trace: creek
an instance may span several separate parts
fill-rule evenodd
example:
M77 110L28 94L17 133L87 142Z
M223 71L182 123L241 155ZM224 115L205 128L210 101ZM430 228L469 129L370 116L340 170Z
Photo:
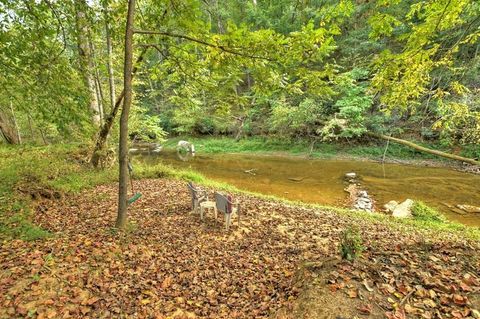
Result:
M359 176L362 188L366 189L375 201L377 209L382 209L383 205L391 200L402 201L408 198L423 201L445 214L448 219L472 226L480 226L480 213L461 214L452 211L447 205L463 204L480 206L480 176L461 172L445 168L426 167L396 164L385 164L374 162L349 160L305 159L300 157L268 156L245 154L198 154L187 161L181 161L175 152L163 151L158 156L141 156L142 160L152 164L159 161L177 168L190 169L197 171L214 180L228 183L240 189L284 198L286 199L332 206L345 206L348 194L343 190L346 186L344 175L349 172L354 172Z

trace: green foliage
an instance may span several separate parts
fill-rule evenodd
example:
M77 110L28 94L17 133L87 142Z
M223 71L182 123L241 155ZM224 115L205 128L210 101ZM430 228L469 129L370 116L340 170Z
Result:
M135 35L135 55L146 43L150 46L135 78L135 100L129 129L143 135L154 133L161 139L165 133L246 136L267 135L290 139L300 137L313 141L343 141L361 140L367 131L395 135L406 134L448 144L478 144L480 140L480 113L477 83L480 61L478 51L480 2L465 0L376 1L328 0L298 1L288 0L248 2L237 0L213 1L187 0L180 4L175 1L144 0L138 9L134 28L164 32L171 35ZM91 124L90 99L82 69L82 53L77 49L80 32L75 1L38 2L30 1L0 1L0 38L4 49L0 58L0 111L13 118L9 107L11 101L24 141L37 142L86 141L95 135L97 129ZM123 33L126 2L96 0L83 3L92 52L92 70L98 78L98 91L103 93L103 106L107 114L110 107L107 63L109 59L105 51L105 22L109 23L113 46L112 62L116 83L120 82L123 59ZM117 85L117 97L121 88Z
M322 132L324 140L333 140L339 138L353 138L361 136L366 132L369 121L366 120L366 113L373 104L373 97L367 91L367 86L365 82L358 82L368 77L368 70L362 69L355 69L340 76L339 77L337 87L339 92L339 96L334 106L338 110L333 117L325 126ZM335 127L339 133L336 134Z
M152 136L156 137L154 139L159 142L163 142L166 136L166 132L162 128L160 125L161 121L159 115L152 115L148 114L148 110L144 108L136 107L129 121L129 130L136 133L136 136L144 140L149 140Z
M412 214L415 219L426 222L435 223L444 223L447 221L445 217L443 215L433 208L420 201L416 201L413 206L412 209Z
M341 234L340 243L340 254L342 258L349 261L353 261L362 255L360 254L365 250L359 229L350 225L348 228L344 230Z

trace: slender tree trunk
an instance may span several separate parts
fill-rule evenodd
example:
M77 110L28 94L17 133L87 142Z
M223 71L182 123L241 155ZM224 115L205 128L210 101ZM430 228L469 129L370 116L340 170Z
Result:
M35 142L36 138L35 140L35 135L33 127L33 123L31 122L33 122L31 117L30 114L27 114L29 127L30 132L30 136L31 140Z
M104 7L105 13L105 27L106 35L107 55L108 57L107 62L107 66L109 78L110 104L110 108L112 111L115 105L115 82L114 78L113 59L113 50L111 40L111 36L109 22L109 17L107 12L108 8L106 6Z
M3 113L1 109L0 112L0 132L3 137L8 144L19 144L18 135L17 135L13 126L5 113Z
M474 165L480 166L480 161L474 160L476 159L467 158L431 149L418 145L412 142L401 139L388 136L380 134L369 133L369 135L397 143L416 149L416 150L431 154L450 159L465 162Z
M18 125L15 114L13 106L13 104L10 100L10 108L12 116L13 126L15 130L18 143L18 144L22 144L21 137Z
M84 81L89 93L89 106L92 116L92 121L95 126L99 127L101 122L100 119L100 112L99 103L96 92L95 78L93 74L93 64L92 53L90 49L88 37L88 22L86 14L87 6L85 0L75 0L76 19L77 29L77 38L80 61L81 69L83 75Z
M104 122L104 109L103 104L104 98L102 89L101 85L98 71L96 71L95 74L95 78L97 97L99 102L98 104L99 106L100 122L102 125Z
M104 101L104 96L101 84L99 70L98 72L98 67L96 62L95 51L95 47L91 39L91 37L89 37L89 46L91 54L92 60L92 66L93 74L95 82L95 90L97 98L100 118L100 123L104 123L104 109L103 105Z
M120 122L120 134L119 157L119 182L118 205L118 210L116 224L116 228L122 228L126 225L128 203L127 205L128 173L128 123L129 113L132 101L132 86L133 56L133 30L134 18L135 0L129 0L128 5L127 21L126 25L125 42L124 75L124 100Z
M45 144L43 145L47 145L49 144L45 135L44 131L40 128L39 129L42 139L43 143Z
M102 153L105 148L106 142L107 140L117 114L123 101L125 91L123 90L117 99L110 113L106 118L98 135L93 153L90 161L94 167L98 167L100 158ZM148 48L144 48L137 59L134 67L132 73L132 78L137 71L142 60Z

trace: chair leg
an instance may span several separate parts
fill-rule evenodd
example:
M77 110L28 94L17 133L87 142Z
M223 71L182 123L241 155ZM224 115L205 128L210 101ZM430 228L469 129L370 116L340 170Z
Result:
M214 206L214 215L215 223L217 223L217 219L218 213L216 206Z
M198 211L198 202L196 201L195 200L193 210L193 214L197 213Z
M229 227L231 222L231 214L226 214L226 231L229 231Z
M202 221L203 221L203 217L204 207L200 206L200 216Z

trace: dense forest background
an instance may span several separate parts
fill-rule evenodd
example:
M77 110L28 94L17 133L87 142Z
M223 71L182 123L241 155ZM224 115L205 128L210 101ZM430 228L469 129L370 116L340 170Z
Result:
M471 0L277 0L273 1L253 0L140 0L136 6L134 53L134 103L130 120L130 132L162 138L169 134L191 134L228 135L238 139L247 136L270 136L317 141L361 141L369 134L382 134L417 140L429 141L448 146L480 143L480 2ZM122 96L123 60L126 6L123 1L96 0L88 1L23 0L19 1L0 0L0 130L6 142L15 144L24 141L43 143L78 140L94 142L104 122L116 117L120 103L115 103ZM117 139L117 129L107 130L113 140Z

